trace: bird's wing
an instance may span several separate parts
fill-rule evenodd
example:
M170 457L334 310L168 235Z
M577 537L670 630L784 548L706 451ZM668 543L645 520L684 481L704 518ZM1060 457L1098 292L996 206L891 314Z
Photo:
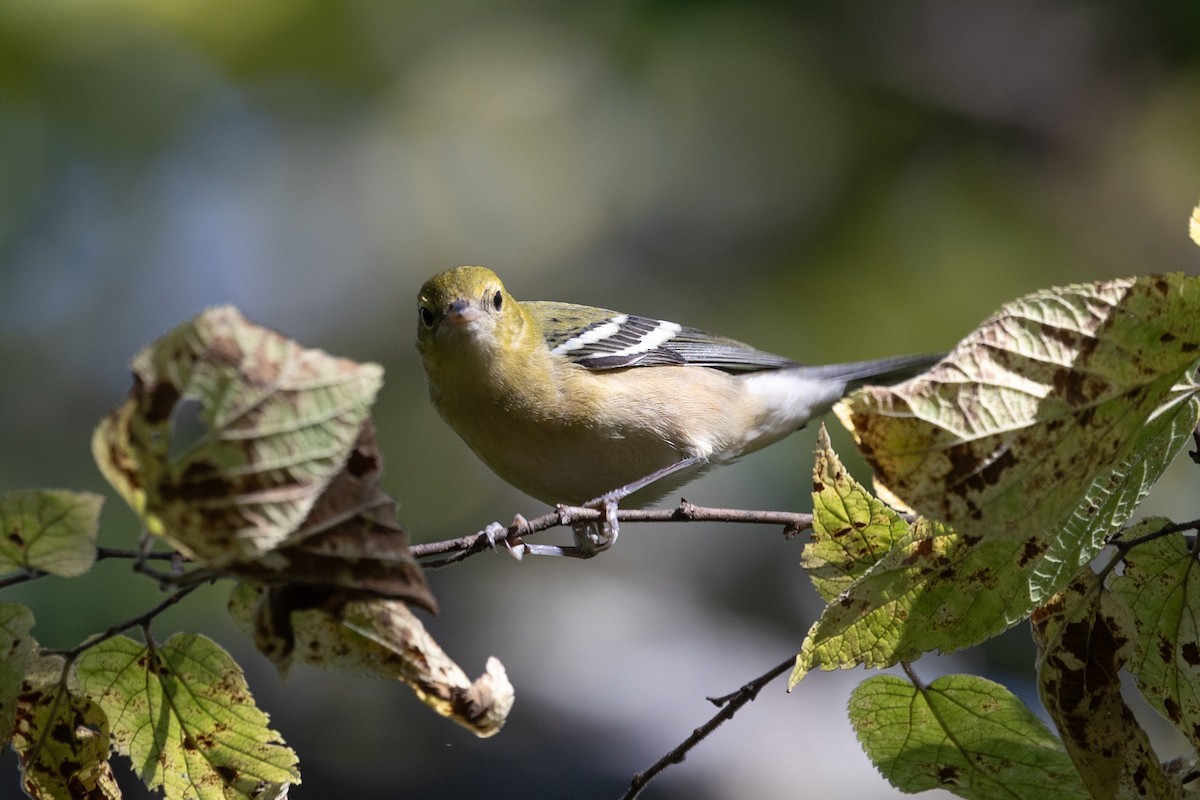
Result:
M732 339L717 336L672 322L565 303L536 301L523 303L541 324L547 344L552 352L588 369L601 370L643 366L688 365L706 366L730 372L743 372L796 367L796 362L780 356L764 352Z

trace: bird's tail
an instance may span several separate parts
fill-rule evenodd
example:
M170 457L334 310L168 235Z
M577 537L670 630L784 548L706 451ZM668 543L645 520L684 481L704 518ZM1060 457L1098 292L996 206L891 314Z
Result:
M845 381L845 391L849 391L862 385L869 384L890 385L914 376L924 371L943 358L944 354L920 354L914 355L827 365L801 367L800 370L804 377L823 382Z

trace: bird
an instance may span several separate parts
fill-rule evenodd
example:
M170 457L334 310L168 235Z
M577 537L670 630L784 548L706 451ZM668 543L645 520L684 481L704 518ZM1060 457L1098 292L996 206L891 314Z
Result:
M617 537L616 504L646 505L710 470L781 440L829 409L851 389L865 383L894 383L922 371L938 361L941 355L925 354L810 367L731 339L678 323L566 302L516 300L491 268L461 265L430 277L419 290L416 345L425 371L431 402L443 419L499 478L534 498L552 505L581 505L604 509L601 522L575 524L575 547L519 544L517 552L588 557L609 548Z

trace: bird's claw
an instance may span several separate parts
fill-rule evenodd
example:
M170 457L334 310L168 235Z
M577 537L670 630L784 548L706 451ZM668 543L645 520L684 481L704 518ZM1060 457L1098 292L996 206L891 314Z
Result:
M507 529L498 522L491 522L485 527L481 533L481 538L488 549L495 551L497 541L507 541Z
M495 522L491 523L485 530L491 549L496 550L495 544L497 540L503 541L509 554L518 561L522 560L524 555L530 551L530 546L523 542L522 535L530 530L528 522L521 514L516 514L513 521L512 525L507 528ZM508 533L511 528L512 533Z

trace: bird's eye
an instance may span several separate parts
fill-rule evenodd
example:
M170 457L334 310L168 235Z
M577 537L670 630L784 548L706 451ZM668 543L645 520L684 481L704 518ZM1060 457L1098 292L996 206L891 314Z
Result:
M500 311L502 307L503 303L503 297L501 291L496 291L492 299L492 304L495 311Z
M420 306L419 309L419 314L421 322L427 327L432 327L434 322L434 314L428 307Z

